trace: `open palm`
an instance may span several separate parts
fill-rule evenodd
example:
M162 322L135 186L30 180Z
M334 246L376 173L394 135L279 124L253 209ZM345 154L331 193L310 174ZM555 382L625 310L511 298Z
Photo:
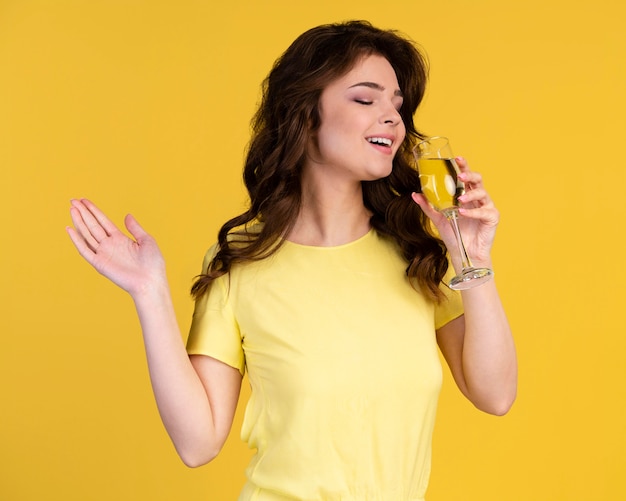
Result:
M134 239L130 238L121 231L88 199L73 200L70 212L74 227L67 227L67 231L73 243L82 257L100 273L132 295L139 292L155 280L165 280L165 264L161 253L156 242L139 224L131 215L126 216L124 224Z

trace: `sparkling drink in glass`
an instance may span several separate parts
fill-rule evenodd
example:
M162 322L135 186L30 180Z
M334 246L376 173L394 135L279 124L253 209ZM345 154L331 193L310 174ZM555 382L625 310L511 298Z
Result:
M433 207L446 216L452 227L456 240L462 263L462 270L458 275L452 278L448 285L451 289L462 290L471 288L490 280L493 276L493 271L488 268L479 268L473 267L466 251L458 225L459 214L458 209L459 204L458 197L464 193L465 187L458 177L460 172L453 155L448 139L440 136L424 139L414 147L414 154L419 175L422 193Z

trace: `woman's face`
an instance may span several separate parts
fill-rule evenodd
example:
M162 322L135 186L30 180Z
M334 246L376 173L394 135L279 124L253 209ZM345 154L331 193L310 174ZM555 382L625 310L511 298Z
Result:
M399 112L403 100L395 72L387 59L379 55L372 55L361 58L348 73L332 82L323 90L319 103L321 123L320 127L311 137L308 153L308 166L323 172L337 181L344 179L352 181L373 180L388 176L391 172L393 159L405 137L405 127Z

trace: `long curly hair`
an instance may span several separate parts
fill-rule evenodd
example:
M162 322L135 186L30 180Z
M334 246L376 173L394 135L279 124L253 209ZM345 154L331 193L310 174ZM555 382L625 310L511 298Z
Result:
M252 121L252 135L247 154L243 175L250 199L249 209L228 221L219 230L217 251L204 274L197 278L190 292L196 299L205 293L214 279L229 272L234 264L264 259L276 252L295 223L301 204L301 174L305 161L309 136L320 127L319 101L322 91L331 82L349 72L362 57L374 54L385 57L394 69L404 100L400 112L406 128L406 137L395 157L391 174L383 179L362 182L364 206L372 212L371 223L377 232L395 240L407 262L407 274L413 284L432 299L439 300L442 296L439 286L448 266L445 246L433 233L427 217L411 199L411 193L420 190L419 176L410 166L413 145L424 136L414 126L413 116L424 95L428 72L428 64L425 56L411 40L395 31L378 29L365 21L351 21L343 23L322 25L311 29L299 36L276 62L263 84L262 101Z

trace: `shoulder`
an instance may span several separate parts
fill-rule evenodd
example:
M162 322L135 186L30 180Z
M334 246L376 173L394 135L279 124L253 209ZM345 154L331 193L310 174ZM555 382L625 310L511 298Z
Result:
M263 227L262 223L257 222L247 226L234 229L226 236L226 246L230 252L235 249L245 247L255 240L261 232ZM221 246L219 242L214 242L208 249L204 255L202 271L206 273L210 264L218 255L223 246Z

